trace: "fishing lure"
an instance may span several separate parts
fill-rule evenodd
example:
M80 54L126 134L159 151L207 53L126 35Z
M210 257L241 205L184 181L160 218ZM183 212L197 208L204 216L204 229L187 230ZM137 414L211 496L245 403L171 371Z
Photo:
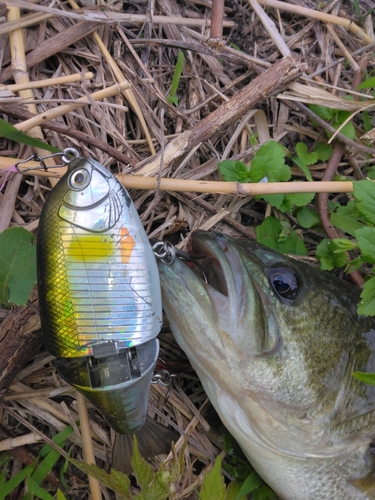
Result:
M68 164L67 172L54 187L41 213L37 244L38 285L42 328L47 349L57 358L55 365L62 377L87 397L106 417L111 426L119 433L133 433L143 425L146 417L148 393L159 350L158 335L162 321L160 285L156 260L134 205L126 190L108 170L95 160L76 157Z

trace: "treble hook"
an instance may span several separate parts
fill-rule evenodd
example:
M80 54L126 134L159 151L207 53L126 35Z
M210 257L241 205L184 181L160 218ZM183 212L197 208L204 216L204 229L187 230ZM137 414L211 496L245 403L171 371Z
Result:
M191 255L184 251L179 249L174 246L168 241L157 241L151 245L155 256L155 257L166 265L171 266L175 260L176 256L183 260L191 262L198 268L202 275L204 282L208 283L207 277L204 271L202 266L197 262L197 258L198 260L206 257L202 255L192 257Z

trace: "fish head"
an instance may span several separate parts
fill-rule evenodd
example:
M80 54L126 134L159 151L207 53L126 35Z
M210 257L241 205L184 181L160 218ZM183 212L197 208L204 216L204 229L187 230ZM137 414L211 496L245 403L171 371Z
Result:
M355 383L351 375L353 370L364 370L374 365L374 355L366 336L375 334L368 323L360 324L356 311L359 295L348 285L307 265L277 253L249 240L233 239L222 235L198 231L192 234L190 249L193 255L206 256L199 260L207 279L207 284L198 271L178 259L170 266L159 264L164 308L176 339L191 361L212 403L224 423L237 440L251 461L256 450L299 456L312 456L316 454L331 454L374 426L374 421L365 429L342 431L342 426L349 420L374 409L374 388Z
M126 191L111 173L95 160L78 158L71 162L66 173L59 181L52 194L54 203L59 204L57 212L60 219L92 232L101 232L111 229L119 219L125 205L129 206L131 201Z

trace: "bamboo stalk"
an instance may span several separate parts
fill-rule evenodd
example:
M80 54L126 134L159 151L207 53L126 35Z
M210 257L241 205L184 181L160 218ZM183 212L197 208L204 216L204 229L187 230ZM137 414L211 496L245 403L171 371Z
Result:
M318 193L322 192L335 193L349 193L353 191L353 183L349 181L340 181L322 182L318 181L310 182L287 182L253 183L241 184L236 182L172 179L167 178L160 178L159 190L168 191L225 194L252 196L272 194L311 193ZM116 178L128 189L133 189L156 190L158 179L150 177L119 175Z
M71 111L92 103L94 101L98 101L116 95L120 92L130 87L130 82L121 82L123 83L116 84L92 94L88 97L85 96L78 99L75 103L58 106L16 125L14 126L19 130L25 132L29 130L37 125L41 125L45 122L66 114Z
M0 91L8 90L9 91L16 92L28 89L33 89L42 88L48 86L67 84L86 80L90 80L95 76L91 71L86 73L78 73L70 75L31 82L26 82L18 84L2 85L0 87Z
M312 193L319 193L323 192L334 193L349 193L353 192L353 182L349 181L338 181L288 182L252 183L243 184L234 182L218 181L192 180L186 179L161 178L159 189L165 191L206 193L221 194L252 196L271 194ZM126 175L117 175L118 180L128 189L147 190L156 190L158 179L154 177L150 177ZM35 170L29 171L30 168L37 168L40 163L33 161L19 165L19 171L28 170L27 174L44 176L51 175L52 171L46 172L42 170ZM0 170L7 170L16 163L13 158L0 157Z
M262 5L297 14L310 18L316 19L328 23L336 24L342 26L362 39L365 43L369 44L374 43L370 36L359 27L350 19L348 19L312 9L295 5L277 0L257 0Z
M83 395L77 391L76 396L77 398L78 410L80 421L80 429L82 437L82 446L84 454L85 461L89 464L95 464L95 457L91 435L89 419L88 414L86 401ZM98 480L89 475L88 477L92 500L101 500L102 498L100 487L100 484Z

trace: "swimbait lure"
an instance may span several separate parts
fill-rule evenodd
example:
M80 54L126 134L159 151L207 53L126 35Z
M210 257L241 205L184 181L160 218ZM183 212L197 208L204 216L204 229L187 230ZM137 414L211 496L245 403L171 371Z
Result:
M155 257L133 203L127 192L111 173L95 160L76 157L70 162L66 173L55 186L45 204L40 220L37 245L38 285L42 328L47 349L57 358L55 365L61 376L89 399L105 416L110 425L119 433L134 433L143 426L146 418L148 393L159 350L158 335L162 321L160 285Z

